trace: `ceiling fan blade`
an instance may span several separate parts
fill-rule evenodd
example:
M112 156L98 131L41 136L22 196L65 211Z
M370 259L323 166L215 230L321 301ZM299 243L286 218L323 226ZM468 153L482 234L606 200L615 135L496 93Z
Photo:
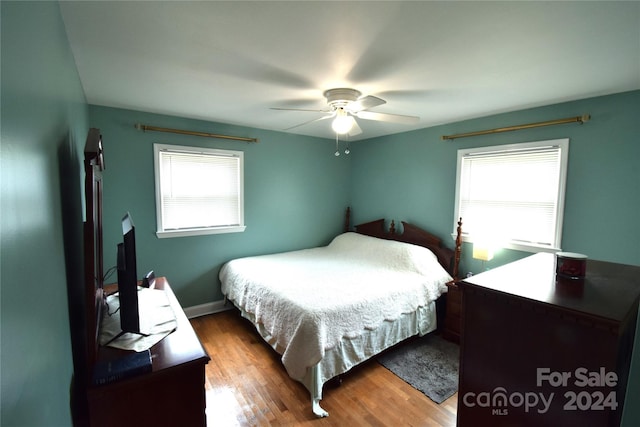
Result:
M361 111L355 114L357 117L368 120L373 120L387 122L405 124L414 124L419 122L420 118L415 116L399 115L393 114L381 113L366 111Z
M358 135L362 133L362 129L359 126L356 120L354 119L352 128L351 129L348 133L349 136L354 136Z
M380 98L370 95L360 98L355 101L351 102L348 106L348 110L354 113L369 109L386 103L386 101Z
M292 111L313 112L326 113L330 113L333 111L324 109L323 110L317 109L306 109L290 108L286 108L270 107L271 110L288 111Z
M296 125L282 130L289 130L303 126L309 124L319 121L320 121L334 117L334 114L330 114L325 116L307 121L297 125Z

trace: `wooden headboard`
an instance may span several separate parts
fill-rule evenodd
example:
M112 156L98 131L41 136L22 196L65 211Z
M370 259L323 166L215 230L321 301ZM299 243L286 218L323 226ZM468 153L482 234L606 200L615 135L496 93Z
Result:
M451 275L456 281L458 278L458 270L461 251L461 232L462 218L458 222L456 244L453 250L443 246L440 238L419 227L403 221L401 222L403 229L402 235L398 233L395 228L395 223L392 219L388 232L385 228L385 219L379 219L373 221L357 225L354 228L357 233L379 238L398 241L426 247L436 255L440 263ZM350 208L347 208L345 227L345 231L349 231Z

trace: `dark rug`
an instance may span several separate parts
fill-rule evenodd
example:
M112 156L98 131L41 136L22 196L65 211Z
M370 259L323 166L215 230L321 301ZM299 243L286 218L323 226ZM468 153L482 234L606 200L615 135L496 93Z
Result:
M402 343L377 357L378 362L416 389L423 393L432 400L439 404L450 397L457 391L458 385L459 351L459 346L433 333Z

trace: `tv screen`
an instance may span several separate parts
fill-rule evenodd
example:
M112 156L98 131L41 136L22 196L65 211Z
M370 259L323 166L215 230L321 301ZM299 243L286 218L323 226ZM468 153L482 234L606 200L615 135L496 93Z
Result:
M136 259L135 228L131 215L128 211L122 220L123 242L118 245L118 255L117 259L118 277L118 284L120 307L120 314L121 330L124 332L140 333L138 301L138 291Z

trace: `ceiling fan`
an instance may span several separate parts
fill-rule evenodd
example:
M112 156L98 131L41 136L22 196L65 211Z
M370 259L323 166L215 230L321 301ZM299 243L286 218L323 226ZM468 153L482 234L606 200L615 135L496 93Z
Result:
M323 110L307 109L271 108L276 110L317 112L326 114L324 116L291 127L284 130L289 130L318 121L334 118L332 123L332 127L336 134L354 136L362 133L362 130L356 122L355 117L362 119L405 124L417 123L420 117L412 116L391 114L368 111L369 109L387 103L382 99L371 95L363 96L361 92L357 90L349 88L335 88L327 90L323 94L327 101L328 108Z

